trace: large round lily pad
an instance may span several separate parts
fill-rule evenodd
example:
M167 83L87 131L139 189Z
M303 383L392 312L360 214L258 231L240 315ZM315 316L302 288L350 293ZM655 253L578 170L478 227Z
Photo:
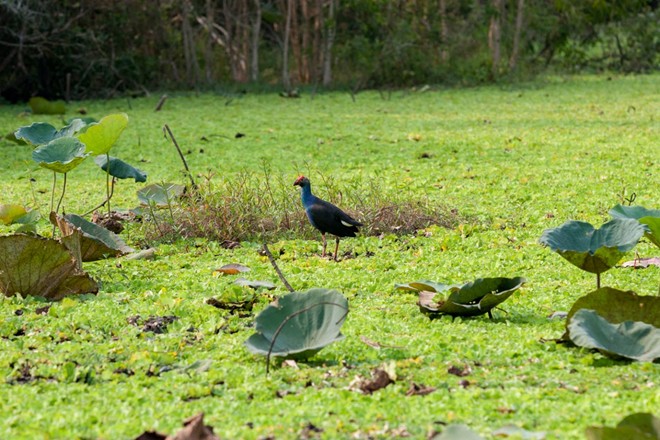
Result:
M86 122L81 119L77 118L72 120L64 127L58 130L51 124L43 122L36 122L28 126L20 127L15 133L16 139L26 141L35 146L44 145L55 139L63 137L71 137L86 126Z
M296 359L305 359L311 357L330 343L343 339L340 330L348 311L348 302L342 294L335 290L317 288L302 292L295 292L282 296L268 306L256 318L256 332L245 343L248 349L253 353L262 355Z
M597 274L603 273L616 265L625 253L631 250L645 233L645 228L637 220L616 218L606 223L599 229L595 229L590 223L579 221L569 221L557 228L544 230L539 242L548 247L576 266L586 271Z
M75 138L71 137L62 137L53 140L46 144L36 148L32 154L33 160L43 167L59 173L67 173L80 164L86 158L85 147L82 143Z
M660 210L647 209L640 206L629 206L617 205L608 212L613 218L634 219L647 226L648 230L645 232L644 236L650 241L658 247L660 247Z

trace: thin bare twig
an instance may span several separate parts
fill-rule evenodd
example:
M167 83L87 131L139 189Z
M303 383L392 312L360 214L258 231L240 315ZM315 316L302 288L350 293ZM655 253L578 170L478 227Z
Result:
M294 290L290 284L288 282L279 268L275 260L266 243L263 244L264 253L266 254L275 270L281 280L285 286L290 292L294 292Z
M184 156L176 140L173 135L171 130L166 123L163 127L163 131L166 138L168 134L177 150L187 173L191 182L191 185L194 191L197 192L198 188L194 181L194 180Z

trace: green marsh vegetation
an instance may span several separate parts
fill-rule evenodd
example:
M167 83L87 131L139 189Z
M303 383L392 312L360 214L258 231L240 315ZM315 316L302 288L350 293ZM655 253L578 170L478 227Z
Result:
M594 289L594 279L539 244L541 233L572 219L603 225L616 204L628 205L634 193L635 203L656 210L659 206L658 111L660 77L654 76L555 78L514 86L393 92L389 97L373 92L358 93L354 102L348 93L304 94L299 100L251 93L230 100L219 94L173 94L160 112L153 112L158 97L81 102L68 106L67 119L81 106L95 119L124 111L130 121L111 152L146 172L149 183L189 184L180 159L162 127L167 123L175 135L202 195L199 203L190 198L161 218L162 232L153 222L127 223L122 237L132 248L156 247L155 260L108 259L84 264L84 270L100 283L99 294L69 297L53 304L33 297L0 299L0 397L0 438L134 438L146 430L176 432L183 419L200 411L221 438L297 438L312 424L323 438L425 436L447 423L463 423L485 436L508 423L559 438L583 438L587 425L614 425L626 414L660 409L658 364L613 360L600 354L555 343L564 331L565 320L547 318L557 311L568 311L577 299ZM260 247L266 240L288 280L299 292L316 287L337 289L348 299L350 311L340 331L345 337L294 368L274 361L267 376L262 359L251 354L242 344L253 332L254 317L275 297L287 293ZM415 296L394 289L396 284L424 278L457 285L480 277L525 277L526 283L488 317L430 320L419 312ZM306 222L293 181L301 173L311 178L316 194L341 206L367 224L362 235L342 242L340 263L320 258L321 238ZM53 176L32 161L32 148L3 140L0 144L2 203L20 203L48 214ZM81 214L105 200L106 173L88 159L69 173L61 211ZM601 285L646 295L658 295L659 267L640 270L612 268L600 276ZM1 134L41 120L62 128L61 116L25 115L20 105L0 108ZM219 276L215 270L226 263L240 263L252 269L243 276L276 284L274 291L255 291L233 284L238 276ZM367 396L350 384L384 365L396 374L396 382ZM125 180L114 186L112 209L137 207L136 191L146 184ZM233 301L248 298L252 308L235 311L215 308L207 300ZM641 256L656 256L659 250L645 238L634 249ZM427 395L406 395L417 386L436 388ZM51 235L51 226L44 221L38 232Z

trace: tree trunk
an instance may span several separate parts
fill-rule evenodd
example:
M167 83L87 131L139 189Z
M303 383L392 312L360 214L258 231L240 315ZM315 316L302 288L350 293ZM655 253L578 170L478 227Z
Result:
M259 47L261 28L262 15L261 8L261 0L254 0L255 12L252 28L252 40L250 70L250 79L254 82L258 81L259 73Z
M192 4L190 0L183 0L182 5L182 36L187 79L190 85L196 86L199 79L199 67L196 53L193 33L190 20L193 10Z
M524 15L524 0L518 0L517 9L515 28L511 55L509 61L509 69L513 71L516 67L518 59L519 54L520 40L522 32Z
M209 30L204 56L205 68L206 83L211 84L213 77L213 45L214 43L212 34ZM207 23L214 23L215 19L214 2L211 0L206 0L206 19Z
M286 19L284 33L283 51L282 70L282 82L285 89L288 94L291 90L291 84L289 72L289 45L291 26L293 3L294 0L286 0Z
M491 52L492 66L492 75L495 79L498 76L501 57L501 24L504 0L492 0L494 12L491 16L488 35L489 47Z
M444 65L446 64L449 58L448 46L448 42L449 32L447 20L447 0L439 0L440 27L441 33L441 59Z
M336 33L336 10L339 6L339 0L330 0L328 13L326 23L324 27L326 30L325 44L323 50L323 76L322 81L324 86L329 86L332 82L332 50Z

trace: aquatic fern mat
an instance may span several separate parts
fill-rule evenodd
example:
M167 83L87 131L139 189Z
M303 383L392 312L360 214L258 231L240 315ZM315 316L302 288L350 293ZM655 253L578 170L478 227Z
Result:
M660 75L653 76L550 78L531 83L463 89L422 89L377 93L303 93L299 100L259 93L170 93L160 112L153 111L161 96L70 103L64 116L31 115L25 106L0 106L0 175L2 182L1 204L20 204L40 212L39 234L50 237L54 230L47 220L54 174L32 161L32 147L7 140L3 136L34 122L49 122L58 129L81 112L98 120L109 114L126 113L130 121L110 152L148 175L147 182L117 181L112 199L113 211L138 207L136 191L149 184L191 185L177 151L162 127L169 126L205 199L183 201L206 222L211 200L220 207L224 196L246 208L226 212L255 232L225 243L204 234L190 234L168 208L139 222L128 222L120 237L137 251L153 246L153 259L112 258L83 264L83 269L100 284L98 295L69 296L58 302L18 296L0 298L0 439L132 439L147 431L175 434L185 419L200 412L220 438L428 438L452 424L463 424L488 439L508 424L553 439L583 439L587 426L613 426L628 413L660 411L660 368L658 363L626 361L558 342L565 330L564 315L576 300L595 289L595 279L538 242L544 231L574 219L599 226L611 219L608 211L617 204L660 209ZM285 361L273 356L267 375L265 357L252 354L243 344L254 332L255 317L274 299L288 293L261 247L266 241L285 278L297 292L314 288L335 289L347 298L349 310L338 339L308 359ZM359 237L342 239L338 262L321 257L321 237L306 221L295 179L307 175L317 196L333 202L364 223L366 207L394 205L404 217L420 214L403 204L407 199L455 217L448 223L427 225L413 232L377 231L366 225ZM458 285L488 277L523 277L526 283L486 316L429 318L419 310L417 293L394 288L419 279ZM84 214L106 198L106 174L89 158L69 173L60 212ZM617 266L601 274L600 285L645 295L659 295L660 267L638 269ZM660 250L644 237L622 261L658 256ZM297 216L266 229L268 219L248 215L262 205L272 218ZM274 291L235 284L239 277L275 285ZM235 263L251 269L232 276L216 269ZM231 221L218 210L209 230ZM2 235L15 232L14 226L0 226ZM58 177L55 198L60 198L62 179Z

